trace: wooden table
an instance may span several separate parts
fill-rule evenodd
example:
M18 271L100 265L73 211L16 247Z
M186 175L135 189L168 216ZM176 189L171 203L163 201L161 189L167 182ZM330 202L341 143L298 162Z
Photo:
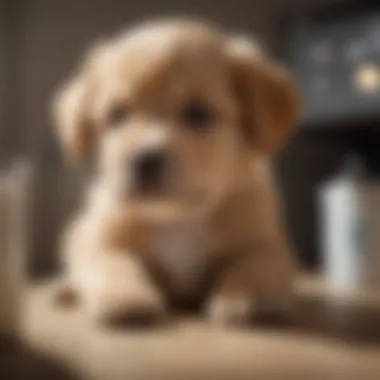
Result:
M337 303L326 297L327 291L320 280L301 278L297 285L298 301L292 316L286 323L274 324L255 324L246 328L224 328L210 325L198 316L179 317L161 326L143 331L123 330L113 331L102 329L94 325L77 309L56 309L49 300L49 285L33 286L26 298L22 335L27 345L27 351L56 365L56 372L38 375L38 379L83 378L104 380L183 379L198 379L313 380L380 380L380 296L376 293L353 294ZM32 378L29 371L26 378Z

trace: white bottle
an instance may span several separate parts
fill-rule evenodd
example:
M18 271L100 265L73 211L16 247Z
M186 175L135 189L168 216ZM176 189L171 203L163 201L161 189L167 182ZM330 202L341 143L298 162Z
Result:
M363 202L363 189L364 166L360 158L351 155L342 170L336 177L322 185L319 191L320 211L320 224L323 272L332 290L340 293L360 288L365 280L365 272L369 224L366 211Z

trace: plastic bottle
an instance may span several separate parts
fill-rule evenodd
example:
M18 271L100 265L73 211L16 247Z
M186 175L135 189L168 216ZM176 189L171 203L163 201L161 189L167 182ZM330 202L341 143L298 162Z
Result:
M333 290L340 292L353 290L362 286L365 281L367 260L369 227L369 222L366 210L364 191L367 174L364 161L359 155L349 155L339 173L320 187L319 192L319 198L321 214L320 223L323 270L326 279Z

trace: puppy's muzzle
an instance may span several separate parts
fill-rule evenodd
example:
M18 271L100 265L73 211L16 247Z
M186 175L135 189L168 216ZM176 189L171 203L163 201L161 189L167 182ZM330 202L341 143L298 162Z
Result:
M145 151L139 152L135 158L133 165L134 178L135 190L138 192L147 193L156 192L160 190L164 187L168 164L168 158L166 152L163 150L147 150Z

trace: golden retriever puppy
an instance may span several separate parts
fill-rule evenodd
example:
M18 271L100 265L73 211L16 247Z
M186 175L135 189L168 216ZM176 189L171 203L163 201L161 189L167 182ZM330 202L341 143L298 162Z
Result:
M58 135L65 150L73 160L82 160L91 150L96 170L83 207L69 227L63 242L63 253L66 283L77 293L85 310L101 321L110 322L143 318L156 319L169 311L172 306L199 300L210 320L222 323L244 322L259 312L284 306L290 300L296 265L282 228L268 162L291 132L298 116L299 102L297 91L287 73L266 57L252 42L230 36L216 27L188 20L166 20L142 25L124 34L96 46L88 55L84 63L59 93L54 106Z

